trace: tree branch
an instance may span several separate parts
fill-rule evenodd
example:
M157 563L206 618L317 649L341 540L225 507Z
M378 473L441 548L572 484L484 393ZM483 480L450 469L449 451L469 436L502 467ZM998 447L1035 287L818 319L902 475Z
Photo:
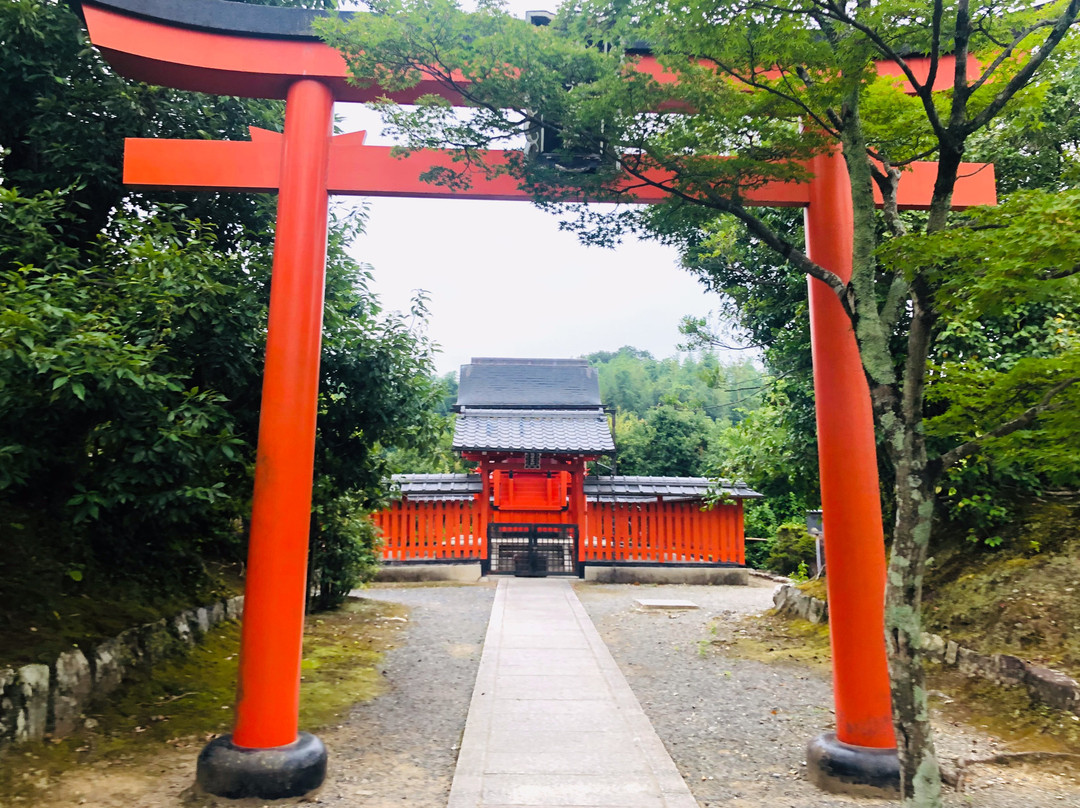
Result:
M961 460L974 454L989 439L1003 437L1026 428L1032 424L1040 414L1048 409L1057 395L1080 381L1080 377L1073 377L1064 380L1050 388L1039 402L1026 410L1016 418L1002 424L985 434L958 446L941 456L939 463L942 471L951 467Z
M1018 45L1026 38L1041 28L1052 26L1054 21L1045 20L1030 27L1016 36L1011 43L1002 46L1002 49L982 74L971 86L971 92L975 92L985 84L1001 64L1013 55Z
M1033 56L983 110L969 121L963 130L966 135L976 131L990 121L1019 90L1023 88L1064 37L1080 11L1080 0L1071 0L1064 12L1055 22L1051 31L1042 45L1035 49Z

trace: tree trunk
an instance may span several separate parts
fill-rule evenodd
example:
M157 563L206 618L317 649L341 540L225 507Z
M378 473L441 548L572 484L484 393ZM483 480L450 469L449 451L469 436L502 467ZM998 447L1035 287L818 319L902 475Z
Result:
M912 286L913 315L908 337L903 390L890 419L882 419L887 425L887 439L896 472L894 492L896 517L886 588L885 626L895 730L897 740L904 805L913 808L938 808L942 805L940 771L930 721L923 663L921 601L935 506L934 480L927 458L922 422L927 361L935 317L929 292L918 278Z
M897 469L896 499L897 513L886 588L885 624L894 719L901 773L901 787L904 805L921 808L938 808L942 805L940 773L929 717L922 646L921 594L930 537L934 498L926 479L925 464L921 472L914 471L915 463L900 463Z

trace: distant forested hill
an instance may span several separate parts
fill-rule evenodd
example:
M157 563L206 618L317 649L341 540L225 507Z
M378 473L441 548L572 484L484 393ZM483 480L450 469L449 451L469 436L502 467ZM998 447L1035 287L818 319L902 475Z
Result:
M746 412L759 406L764 382L762 371L749 360L722 364L714 353L689 354L682 358L655 359L650 353L625 345L616 352L598 351L583 357L598 369L602 399L605 405L644 419L649 411L661 405L671 405L703 413L711 420L737 423L745 417Z

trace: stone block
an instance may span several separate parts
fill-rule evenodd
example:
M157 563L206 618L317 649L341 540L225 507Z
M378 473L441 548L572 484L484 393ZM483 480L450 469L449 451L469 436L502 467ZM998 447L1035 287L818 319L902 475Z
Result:
M18 669L14 689L17 694L14 705L17 711L16 716L15 741L19 743L27 741L39 741L43 739L47 725L50 682L49 666L42 664L25 665Z
M190 647L194 645L195 639L191 627L191 612L187 611L179 614L172 621L172 628L175 635L183 644Z
M970 677L976 677L988 679L996 679L997 667L994 659L990 656L980 654L968 648L958 647L956 666L960 672Z
M162 619L151 623L143 625L139 630L143 652L143 661L145 665L149 666L187 646L174 630L175 622ZM190 634L186 621L181 621L184 629Z
M214 603L207 608L208 618L210 627L215 626L222 622L226 619L225 606L224 602L219 602Z
M956 665L959 649L958 644L954 641L951 640L946 643L944 658L945 665Z
M205 635L209 630L211 625L208 611L205 607L201 607L194 610L194 628L199 635Z
M944 661L946 646L945 640L939 635L931 633L927 633L923 635L922 646L925 656L929 659L939 662Z
M16 671L11 668L1 668L0 673L0 749L13 741L16 732L18 709L16 708L15 687L17 676Z
M1032 696L1055 709L1074 711L1080 711L1080 684L1070 677L1059 672L1046 668L1028 665L1025 678L1025 684Z
M381 582L448 581L462 583L471 583L479 581L482 576L482 568L479 562L463 562L458 563L428 564L383 564L375 574L375 580Z
M225 610L227 619L234 620L239 620L243 612L244 596L236 596L225 601Z
M125 670L139 666L145 661L144 630L141 626L123 631L115 638L119 644L118 650Z
M99 696L110 692L119 686L130 663L129 655L126 644L119 636L96 645L93 654L94 663L93 670L93 682L95 691Z
M748 584L749 574L747 568L735 567L713 567L701 565L689 565L683 566L672 564L643 565L587 564L584 570L584 578L586 582L607 583L676 584L701 585L731 585L744 586Z
M819 599L807 596L806 599L808 601L807 618L811 623L820 624L827 622L827 603Z
M994 658L996 670L996 678L999 683L1006 685L1020 685L1025 683L1027 674L1028 664L1023 660L1015 656L1004 654L995 654Z
M789 585L783 584L776 587L773 593L773 599L774 608L781 614L786 613L789 608L791 593L794 588Z
M635 599L635 604L640 608L646 610L695 610L700 608L697 604L689 600L667 599L646 599Z
M88 660L81 650L76 649L60 655L55 662L55 683L53 699L53 723L52 730L56 736L64 736L71 733L79 724L79 717L93 690L93 680Z

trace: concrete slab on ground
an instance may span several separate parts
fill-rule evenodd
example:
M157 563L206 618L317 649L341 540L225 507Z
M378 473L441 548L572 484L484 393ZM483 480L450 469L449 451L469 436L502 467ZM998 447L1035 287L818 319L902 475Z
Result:
M502 579L497 590L447 808L506 808L514 806L645 808L696 808L697 804L567 580L551 579Z
M649 610L692 610L700 608L697 604L692 601L686 600L664 599L635 599L635 603L639 608Z

